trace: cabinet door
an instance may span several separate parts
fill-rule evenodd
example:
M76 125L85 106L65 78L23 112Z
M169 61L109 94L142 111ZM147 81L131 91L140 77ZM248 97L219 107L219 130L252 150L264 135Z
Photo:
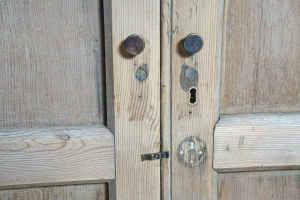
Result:
M168 88L162 87L162 110L166 112L170 109L171 116L161 113L163 130L162 134L164 151L169 147L171 154L170 163L163 163L162 185L162 194L164 199L227 199L233 200L244 199L299 199L299 157L300 150L298 146L300 122L299 118L300 104L300 77L299 56L300 38L297 34L300 24L299 1L282 1L276 2L268 0L236 1L232 0L221 1L163 1L172 8L168 10L162 5L163 18L171 14L171 27L169 31L171 44L170 63L166 60L162 63L162 79L167 87L170 75L172 84ZM192 33L198 34L202 37L204 44L200 52L193 54L188 53L185 49L185 38ZM186 72L190 67L197 71L193 80L186 76ZM163 44L168 44L166 34L161 32ZM168 55L168 48L162 46L162 54ZM197 100L190 101L194 92ZM164 25L162 20L162 31L168 30ZM170 144L164 142L171 137ZM165 102L171 102L170 106ZM166 166L170 166L169 172ZM169 69L170 74L166 73Z
M102 22L103 18L101 2L97 0L81 0L59 1L27 0L23 1L12 0L8 1L0 1L0 199L46 199L107 199L107 186L105 182L115 177L114 156L114 137L106 127L105 109L104 70L103 33Z
M132 1L111 1L110 31L112 35L106 33L108 54L107 72L108 102L115 109L110 111L108 118L116 134L116 157L117 169L116 189L117 199L295 199L299 199L298 157L299 103L299 68L297 62L299 58L299 38L297 34L299 27L299 3L295 1L279 2L268 0L253 0L249 1L219 0L207 1L199 0ZM145 49L143 53L133 56L127 53L124 44L125 38L135 33L145 39ZM189 52L186 38L191 34L195 34L202 38L203 46L199 52ZM140 160L140 156L145 153L151 153L159 151L169 151L171 158L146 162ZM149 67L147 80L140 81L136 78L137 72L145 66ZM192 41L188 45L197 48L197 41Z

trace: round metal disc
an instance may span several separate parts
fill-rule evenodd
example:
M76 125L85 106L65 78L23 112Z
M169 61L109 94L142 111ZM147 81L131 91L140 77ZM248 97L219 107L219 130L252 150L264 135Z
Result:
M136 78L140 81L142 82L142 81L146 80L147 76L147 74L144 70L138 69L140 70L137 70L136 74Z
M133 55L137 55L141 53L144 49L145 48L145 44L144 39L140 36L135 34L127 37L125 41L125 48L127 52Z
M200 35L196 34L190 34L185 38L184 43L184 47L186 51L190 54L194 54L198 52L202 49L204 43L202 37Z
M197 70L195 68L191 67L190 67L186 69L185 74L186 78L191 79L189 80L193 80L197 74Z

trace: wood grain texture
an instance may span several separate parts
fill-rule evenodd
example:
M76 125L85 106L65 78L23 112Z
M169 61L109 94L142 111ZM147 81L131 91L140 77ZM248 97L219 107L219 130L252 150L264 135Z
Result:
M81 199L90 200L106 200L108 196L106 192L107 190L107 184L89 184L85 185L78 185L62 186L46 187L30 188L16 189L4 190L0 190L0 199L3 200L83 200Z
M240 1L232 0L225 0L225 16L223 49L224 59L222 69L221 92L221 106L220 110L221 114L235 114L265 112L289 112L300 111L300 86L299 82L300 76L299 60L300 56L300 37L298 33L300 32L300 1L296 0L284 1L258 0L244 0Z
M103 5L104 25L105 47L105 61L106 83L106 101L107 113L106 111L107 119L107 128L111 131L114 136L115 133L115 119L114 114L115 116L114 97L114 87L113 64L113 55L112 34L112 9L111 0L103 0ZM113 180L109 182L109 199L111 200L115 200L116 198L116 182L117 181Z
M172 4L172 0L161 0L161 36L161 86L160 90L161 108L161 112L160 116L161 120L161 151L170 151L171 147L171 41L171 24ZM161 200L171 200L171 159L161 159Z
M214 187L212 162L213 152L213 137L215 92L215 82L217 35L217 0L210 1L198 0L194 1L188 0L186 1L173 1L172 38L172 142L172 199L212 199ZM195 33L200 34L204 41L203 49L198 53L190 57L183 48L183 40L189 33ZM198 73L193 81L189 81L184 75L185 66L194 67ZM188 89L193 86L198 90L197 96L197 102L194 106L189 104L189 94ZM202 149L201 155L197 152Z
M102 40L101 36L99 0L72 0L59 3L53 0L47 1L36 0L24 1L0 1L0 81L0 128L8 128L75 125L99 123L105 123L105 109L104 88Z
M1 179L0 184L0 188L13 188L33 186L43 186L64 184L98 182L102 182L115 178L114 149L114 137L105 126L98 125L92 126L57 127L38 129L18 129L0 130L0 175Z
M214 169L219 172L238 171L272 170L277 169L300 169L300 134L300 114L253 114L251 115L234 115L222 116L216 127L214 135Z
M282 171L256 172L249 172L227 173L218 173L218 200L299 200L300 192L300 170L284 170Z
M111 0L112 10L112 34L113 56L114 104L116 155L116 191L117 199L160 199L160 160L142 162L141 155L160 151L160 1L138 0ZM145 49L140 55L132 56L127 53L124 47L124 41L130 34L139 34L145 41ZM135 78L136 70L143 64L147 64L149 70L148 77L144 82L140 82Z

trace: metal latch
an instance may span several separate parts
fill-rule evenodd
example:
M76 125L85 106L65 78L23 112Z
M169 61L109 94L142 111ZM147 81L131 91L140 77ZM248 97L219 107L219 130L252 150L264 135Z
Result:
M165 151L167 152L162 152L147 154L143 154L142 157L142 161L149 160L156 160L164 158L169 158L169 151Z

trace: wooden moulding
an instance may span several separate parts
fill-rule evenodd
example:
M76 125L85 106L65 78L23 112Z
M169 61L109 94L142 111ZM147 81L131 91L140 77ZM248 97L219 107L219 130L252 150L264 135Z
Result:
M220 120L216 126L214 136L214 168L219 172L250 171L259 170L300 169L300 113L292 113L290 114L267 114L229 115L221 116Z
M106 127L102 125L94 125L91 126L54 127L35 129L14 129L0 130L0 189L26 187L71 184L96 183L105 182L115 178L114 149L114 137Z

